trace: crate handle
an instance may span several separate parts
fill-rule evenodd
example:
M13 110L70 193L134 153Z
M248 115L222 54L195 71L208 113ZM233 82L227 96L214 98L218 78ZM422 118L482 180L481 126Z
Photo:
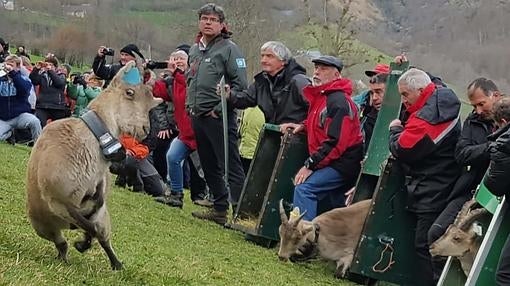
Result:
M380 259L374 264L372 268L373 272L379 273L383 273L389 270L391 267L395 262L395 260L393 260L394 249L392 245L394 241L394 238L389 237L385 236L379 236L379 242L383 245L385 246L380 255ZM384 258L384 254L387 250L390 254L390 255L388 263L385 267L381 269L377 269L377 268L382 262Z

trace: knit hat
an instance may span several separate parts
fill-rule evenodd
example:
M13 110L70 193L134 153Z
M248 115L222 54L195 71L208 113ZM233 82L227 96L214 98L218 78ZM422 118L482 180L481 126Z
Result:
M122 52L123 52L128 54L136 58L136 54L137 55L143 59L145 59L144 57L137 46L134 44L128 44L119 51Z
M177 46L176 50L181 50L185 52L187 54L189 54L189 51L191 47L189 46L191 45L186 44L182 44L178 46Z

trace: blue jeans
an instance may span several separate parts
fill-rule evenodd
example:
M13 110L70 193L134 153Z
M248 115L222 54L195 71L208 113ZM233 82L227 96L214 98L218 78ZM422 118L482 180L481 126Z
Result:
M317 215L317 211L318 201L326 196L331 195L335 197L336 204L335 207L341 207L345 206L345 192L347 189L346 183L339 172L330 167L324 167L326 168L319 169L313 172L306 180L306 181L296 186L294 192L293 203L294 207L299 207L301 214L306 210L306 213L303 218L308 221L313 220Z
M174 138L170 145L166 155L167 164L168 168L168 179L170 183L171 189L174 192L183 192L183 164L184 160L188 157L192 150L178 138Z
M40 135L42 131L41 123L38 118L34 115L30 113L22 113L16 117L6 121L0 120L0 141L8 139L12 134L12 129L22 129L29 128L31 133L34 143Z

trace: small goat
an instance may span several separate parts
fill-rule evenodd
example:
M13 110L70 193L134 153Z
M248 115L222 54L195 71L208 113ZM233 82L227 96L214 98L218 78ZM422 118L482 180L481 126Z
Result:
M294 255L302 255L302 249L306 247L311 243L316 249L321 257L336 262L336 266L335 277L339 278L344 277L352 261L355 249L357 244L367 215L371 204L371 200L364 200L343 208L337 208L322 214L318 216L310 222L302 220L304 213L299 215L299 209L295 208L288 219L285 213L282 200L280 202L280 210L281 224L279 228L280 240L280 246L278 254L280 260L286 261Z
M461 210L458 214L453 224L449 226L445 233L430 246L430 252L432 256L450 256L457 257L461 263L461 267L467 277L469 273L481 243L481 234L478 229L480 226L474 222L487 214L487 210L485 208L481 208L472 210L472 208L476 203L475 199L472 199L464 204Z
M76 118L69 118L56 121L46 126L32 150L27 169L27 211L31 224L39 236L54 243L58 252L57 258L67 262L68 245L60 230L71 228L82 228L85 232L83 240L75 242L74 246L78 251L83 252L90 248L93 240L96 237L109 258L112 269L117 270L122 268L122 264L117 258L110 244L111 231L109 214L106 205L106 198L109 187L109 162L103 156L99 142L83 120ZM120 70L106 89L88 106L103 122L106 128L114 138L122 133L131 135L140 140L145 137L149 129L149 110L161 102L153 99L150 87L140 83L141 75L133 60Z

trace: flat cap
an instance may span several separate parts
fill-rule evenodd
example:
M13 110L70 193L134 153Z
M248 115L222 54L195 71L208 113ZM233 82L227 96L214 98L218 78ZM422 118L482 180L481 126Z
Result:
M335 67L341 72L343 68L343 64L341 60L333 56L323 55L325 56L321 56L312 60L313 63L322 64L327 66L331 66Z

